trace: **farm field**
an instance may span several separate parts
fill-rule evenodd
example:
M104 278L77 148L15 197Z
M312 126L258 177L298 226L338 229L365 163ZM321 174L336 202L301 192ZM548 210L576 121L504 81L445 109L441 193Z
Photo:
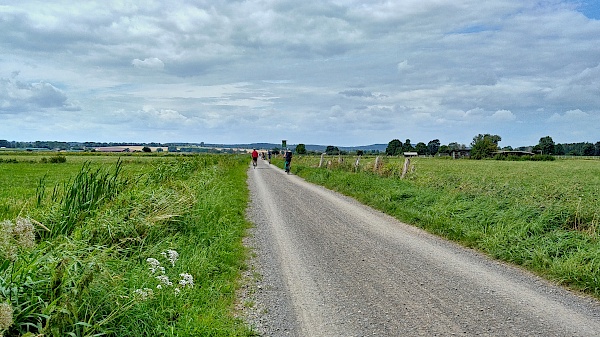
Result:
M235 292L246 254L242 239L249 225L245 218L247 199L246 173L247 161L246 157L217 155L179 156L141 154L124 156L67 154L64 160L54 160L56 153L17 154L1 152L0 160L0 310L11 313L12 323L3 336L66 336L253 336L243 322L233 316ZM4 320L0 325L0 333L5 327Z
M338 157L325 158L324 167L318 168L320 157L302 156L292 161L292 172L310 181L338 191L404 221L465 245L482 251L495 258L522 266L553 281L600 298L600 160L560 160L541 162L528 161L464 160L447 160L432 158L413 158L408 173L400 179L404 159L385 159L378 169L374 170L374 157L360 159L359 167L355 166L356 157L346 157L341 163Z

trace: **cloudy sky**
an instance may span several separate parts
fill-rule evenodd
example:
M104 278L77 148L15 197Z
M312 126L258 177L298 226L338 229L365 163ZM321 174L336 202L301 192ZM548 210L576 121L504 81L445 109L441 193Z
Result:
M68 1L0 0L0 139L21 141L194 142L220 143L281 142L346 146L386 143L395 138L415 143L439 139L444 145L453 142L468 144L480 132L501 135L501 146L535 145L543 136L551 136L556 143L600 141L600 3L596 0L375 0L371 1L225 0Z

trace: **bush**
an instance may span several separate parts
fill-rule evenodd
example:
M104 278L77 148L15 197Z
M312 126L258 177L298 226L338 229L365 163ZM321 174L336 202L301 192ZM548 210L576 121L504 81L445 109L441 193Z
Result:
M533 161L554 161L555 159L555 157L551 155L545 155L537 154L531 157L532 162Z
M63 155L55 155L57 156L50 157L48 160L49 163L65 163L66 161L66 157Z

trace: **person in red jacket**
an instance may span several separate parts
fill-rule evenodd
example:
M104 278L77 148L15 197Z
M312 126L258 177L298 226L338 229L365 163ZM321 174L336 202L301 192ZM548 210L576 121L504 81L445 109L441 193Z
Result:
M254 149L251 155L252 156L252 160L254 168L256 168L257 164L257 160L259 155L256 149Z

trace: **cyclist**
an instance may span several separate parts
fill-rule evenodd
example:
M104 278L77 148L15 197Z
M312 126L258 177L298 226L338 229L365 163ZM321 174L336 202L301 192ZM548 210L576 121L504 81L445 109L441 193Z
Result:
M268 159L269 165L271 162L271 156L272 154L270 150L268 150Z
M285 172L289 174L291 168L292 152L288 150L287 150L285 154Z
M256 149L255 148L251 154L252 160L252 162L255 169L257 165L257 160L259 155Z

